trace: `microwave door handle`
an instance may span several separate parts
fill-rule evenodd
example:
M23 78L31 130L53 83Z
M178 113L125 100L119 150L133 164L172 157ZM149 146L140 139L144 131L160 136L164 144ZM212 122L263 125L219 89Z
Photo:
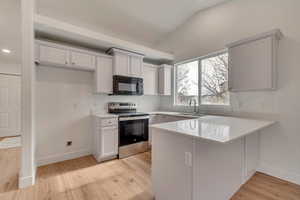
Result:
M140 90L140 82L137 81L136 86L136 91L135 89L136 94L138 94Z

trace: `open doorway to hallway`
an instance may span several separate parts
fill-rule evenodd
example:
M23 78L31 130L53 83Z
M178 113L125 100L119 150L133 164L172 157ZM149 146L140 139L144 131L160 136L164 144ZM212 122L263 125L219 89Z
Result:
M0 0L0 28L1 32L0 37L0 172L0 193L5 193L18 189L18 182L21 158L21 8L21 4L20 0Z

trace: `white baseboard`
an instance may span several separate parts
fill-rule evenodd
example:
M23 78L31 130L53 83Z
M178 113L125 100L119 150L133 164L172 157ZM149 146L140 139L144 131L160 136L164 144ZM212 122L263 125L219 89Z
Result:
M20 189L28 187L34 185L35 183L36 170L34 171L33 172L32 176L28 176L22 177L24 176L19 176L19 181L18 185Z
M279 178L286 181L294 183L300 185L300 174L276 168L276 167L264 163L262 164L261 164L257 171L267 174L271 176Z
M81 150L72 152L69 152L62 154L53 155L45 157L39 158L37 160L37 166L41 166L54 163L59 162L76 158L89 155L91 154L91 149L85 149Z

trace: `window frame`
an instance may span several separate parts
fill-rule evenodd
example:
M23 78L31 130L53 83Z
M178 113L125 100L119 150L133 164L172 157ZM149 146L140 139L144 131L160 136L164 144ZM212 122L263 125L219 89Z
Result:
M174 76L173 83L174 87L173 98L173 106L186 107L190 106L188 105L177 104L177 66L185 64L191 62L198 61L198 107L211 108L209 107L216 108L223 108L227 109L227 108L231 107L231 103L230 92L229 95L229 100L228 104L203 104L201 100L201 96L202 92L201 88L202 86L202 60L203 60L220 55L227 53L228 55L228 49L225 49L218 51L199 57L182 61L174 64L174 69L173 78ZM229 65L228 67L228 80L229 78Z

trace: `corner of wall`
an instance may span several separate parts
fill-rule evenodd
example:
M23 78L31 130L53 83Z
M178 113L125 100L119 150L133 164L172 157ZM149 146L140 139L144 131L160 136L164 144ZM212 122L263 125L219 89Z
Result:
M272 165L265 163L260 163L260 165L257 171L274 177L296 184L300 185L300 174L299 174L292 172L277 168Z

